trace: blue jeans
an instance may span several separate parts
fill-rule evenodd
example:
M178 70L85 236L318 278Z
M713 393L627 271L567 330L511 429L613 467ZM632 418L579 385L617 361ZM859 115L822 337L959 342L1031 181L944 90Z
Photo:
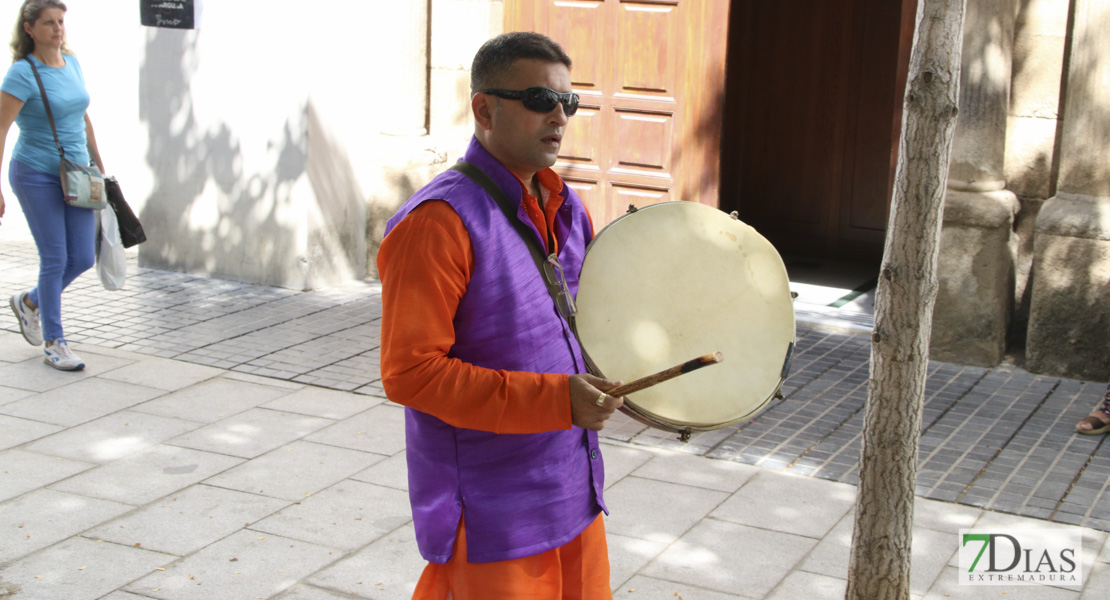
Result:
M37 247L40 259L38 286L29 293L30 299L40 310L44 341L51 342L64 338L61 320L61 293L70 283L95 264L95 211L70 206L64 202L59 175L43 173L13 158L9 167L9 181L22 209Z

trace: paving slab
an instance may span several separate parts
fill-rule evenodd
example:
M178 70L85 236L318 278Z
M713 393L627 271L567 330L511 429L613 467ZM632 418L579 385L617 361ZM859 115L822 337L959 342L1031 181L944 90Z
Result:
M605 472L605 488L608 489L641 466L659 454L659 451L652 448L636 448L623 444L616 444L605 439L601 440Z
M0 406L35 394L36 392L4 386L0 386Z
M161 444L145 450L136 454L92 469L53 485L52 489L76 493L138 506L152 502L174 492L188 487L213 475L227 470L244 461L238 458Z
M1110 589L1110 565L1105 562L1099 562L1094 567L1086 576L1087 582L1083 592L1080 596L1080 600L1101 600L1107 597L1107 589Z
M76 381L100 376L112 370L133 363L133 359L103 353L99 348L78 344L71 344L71 349L86 361L86 368L79 371L61 371L51 368L43 362L44 355L41 347L34 347L24 344L32 353L20 362L0 367L0 380L13 387L41 392L50 390Z
M47 456L23 450L17 448L0 452L0 501L11 499L94 468L95 464Z
M116 591L100 599L101 600L150 600L150 596L141 596L139 595L121 591Z
M0 406L0 413L68 427L72 427L139 404L162 394L158 389L96 377L76 380L35 395Z
M391 488L350 480L344 480L253 524L250 529L350 551L361 548L412 520L412 516L407 493Z
M103 375L107 379L145 386L167 391L175 391L218 376L224 372L220 369L161 358L149 358L117 369Z
M35 392L43 392L94 376L92 372L80 371L63 372L44 365L42 355L16 363L0 364L0 381L3 381L5 386Z
M375 600L410 600L416 584L426 564L419 554L412 525L408 523L364 548L307 577L306 583L326 589L344 593L360 598L371 598Z
M840 578L800 571L793 571L779 583L771 594L765 598L769 600L844 600L847 589L847 580Z
M302 441L298 441L277 449L211 478L205 482L212 485L294 501L300 501L384 459L382 455ZM290 473L296 473L297 477L291 477Z
M634 471L633 475L638 477L659 480L693 487L709 489L730 493L737 491L762 470L754 466L724 461L705 461L702 457L690 454L668 453L660 453Z
M9 363L17 363L37 358L41 359L43 352L41 346L32 346L25 341L21 334L0 330L0 364ZM3 296L0 300L0 307L6 313L3 318L8 319L13 319L9 308L6 308L8 298Z
M273 598L273 600L351 600L353 597L347 594L343 594L308 585L299 584Z
M340 554L335 549L286 538L244 530L214 543L199 551L166 567L164 571L155 571L126 586L125 590L161 600L212 600L216 598L241 599L260 598L267 599L295 585L298 581L335 560Z
M167 442L172 445L247 458L253 458L336 423L335 420L282 411L259 408L250 409L206 426L188 432Z
M856 488L851 485L788 474L776 474L763 470L750 479L734 494L712 513L712 517L732 522L811 537L820 538L832 528L854 505Z
M3 534L3 542L0 546L0 565L12 561L80 533L105 521L132 510L133 506L45 489L39 489L0 504L0 530Z
M723 502L729 496L723 492L702 489L694 490L680 485L629 476L623 479L606 492L606 502L611 512L605 524L608 532L661 543L670 543L676 540Z
M43 423L35 420L13 417L5 415L0 415L0 450L5 450L26 444L28 442L42 438L63 430L62 426Z
M391 457L405 448L404 431L404 409L395 405L380 404L306 437L307 441L379 454Z
M125 546L140 545L144 548L178 556L188 555L255 523L289 505L289 501L199 484L191 486L172 495L152 502L124 516L104 523L85 532L86 537L114 542Z
M670 600L752 600L757 597L740 595L744 590L737 590L737 593L725 593L694 586L689 584L672 582L645 576L636 576L618 589L613 592L614 599ZM790 600L796 600L808 596L798 596Z
M920 528L931 529L944 532L957 532L961 529L972 529L984 513L981 509L927 499L920 497L915 497L914 518L914 528Z
M233 371L226 371L221 377L225 379L259 384L288 390L291 392L304 389L309 386L290 381L271 378Z
M98 542L79 537L72 537L0 568L0 580L18 588L20 596L35 600L96 600L126 585L130 581L174 561L176 557L138 548Z
M626 583L635 577L637 573L647 565L666 549L669 544L620 535L607 531L607 543L609 551L610 565L610 585L614 591L621 590L630 586Z
M290 393L291 389L278 385L269 385L232 379L228 377L214 377L167 394L165 394L134 408L138 411L165 416L206 423L212 423L258 406Z
M24 449L51 456L58 456L91 463L105 464L143 451L198 427L198 423L123 410L45 437L24 446ZM0 418L0 431L4 430L3 420Z
M298 413L336 420L346 419L382 403L384 399L358 395L316 387L306 386L297 391L265 404L264 408Z
M369 467L351 476L353 480L389 487L408 492L408 481L407 458L405 452L400 452Z
M812 538L711 519L706 519L699 522L640 572L647 576L711 589L725 593L738 591L758 599L768 595L819 541Z

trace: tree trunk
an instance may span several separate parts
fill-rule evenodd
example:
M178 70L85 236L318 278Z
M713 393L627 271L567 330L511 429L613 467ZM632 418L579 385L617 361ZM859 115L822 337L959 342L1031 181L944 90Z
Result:
M916 31L911 56L898 163L883 260L877 292L868 395L847 592L847 600L909 599L913 508L919 438L933 309L938 286L936 273L942 209L958 102L964 0L918 0Z

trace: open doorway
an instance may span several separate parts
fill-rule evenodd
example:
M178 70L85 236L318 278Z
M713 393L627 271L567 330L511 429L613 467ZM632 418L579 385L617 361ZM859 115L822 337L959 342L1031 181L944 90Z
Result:
M721 165L721 209L739 212L740 218L768 238L784 258L793 283L824 288L801 290L799 299L840 306L867 302L879 268L896 164L903 98L916 6L916 0L798 0L774 3L735 0L731 3Z

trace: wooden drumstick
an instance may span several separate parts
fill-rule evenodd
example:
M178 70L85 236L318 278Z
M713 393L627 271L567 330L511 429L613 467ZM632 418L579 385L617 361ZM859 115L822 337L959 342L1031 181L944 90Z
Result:
M719 351L690 360L684 363L609 390L605 393L610 396L618 397L637 392L657 384L706 366L723 362L723 356Z

